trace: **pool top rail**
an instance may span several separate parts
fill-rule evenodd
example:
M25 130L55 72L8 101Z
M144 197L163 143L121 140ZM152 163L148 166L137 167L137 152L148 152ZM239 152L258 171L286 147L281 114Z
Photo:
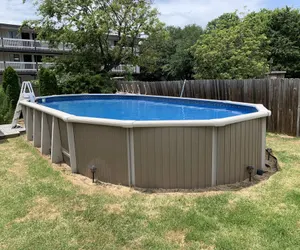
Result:
M71 95L63 95L45 96L37 98L36 101L45 99L60 98L80 97L81 98L85 96L88 97L106 96L120 97L124 96L129 97L142 97L147 99L174 100L184 100L198 102L216 103L221 104L236 105L255 108L257 112L239 115L230 117L206 120L160 120L150 121L128 120L124 120L100 118L87 117L74 115L51 108L42 105L38 103L31 103L27 101L21 101L20 104L56 117L66 122L79 123L84 123L98 125L106 125L126 128L141 127L176 127L180 126L189 127L206 127L210 126L215 127L219 127L253 119L261 118L270 116L272 113L261 104L255 104L227 101L202 99L186 98L171 97L157 96L147 96L131 94L122 95L118 94L79 94Z

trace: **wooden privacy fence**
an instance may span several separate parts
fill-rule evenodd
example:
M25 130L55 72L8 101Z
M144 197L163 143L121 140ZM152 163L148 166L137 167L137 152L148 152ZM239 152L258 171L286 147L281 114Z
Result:
M191 80L186 82L185 88L183 93L183 97L199 98L206 99L227 100L254 103L260 103L272 111L272 115L268 118L267 125L267 130L270 132L281 133L299 137L300 131L300 79L249 79L247 80ZM149 95L180 96L183 85L183 81L170 81L148 82L133 82L120 81L117 85L120 92L139 93Z

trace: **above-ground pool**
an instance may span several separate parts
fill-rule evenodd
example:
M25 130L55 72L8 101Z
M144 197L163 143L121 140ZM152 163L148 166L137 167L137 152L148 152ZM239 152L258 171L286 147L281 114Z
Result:
M91 166L96 167L95 177L100 181L144 188L192 189L239 182L248 177L247 166L253 166L255 171L263 167L265 154L266 117L270 115L269 111L261 105L232 102L169 97L134 95L90 95L86 94L43 97L37 98L36 103L22 101L22 110L25 120L28 140L33 140L35 146L40 147L43 154L49 154L54 163L64 162L71 166L71 171L92 177Z

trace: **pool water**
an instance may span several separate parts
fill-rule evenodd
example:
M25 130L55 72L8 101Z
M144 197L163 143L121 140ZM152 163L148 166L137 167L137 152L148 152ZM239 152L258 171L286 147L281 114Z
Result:
M67 113L78 116L87 117L112 119L123 120L151 121L160 120L204 120L217 119L235 116L257 112L256 108L247 106L230 104L219 102L211 102L200 100L191 100L171 98L161 98L142 96L100 95L93 96L62 96L38 99L37 102L47 107L52 108Z

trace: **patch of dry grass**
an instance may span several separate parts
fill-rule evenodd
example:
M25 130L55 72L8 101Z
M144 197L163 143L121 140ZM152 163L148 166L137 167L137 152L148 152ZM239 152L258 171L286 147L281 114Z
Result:
M185 242L186 232L184 231L180 231L178 230L176 231L173 230L171 231L166 232L165 237L166 240L172 243L175 243L181 247L179 248L183 248L184 247L186 243Z
M33 206L32 207L31 206L29 211L24 217L15 219L14 222L20 223L23 222L31 220L55 220L59 218L61 214L58 207L56 207L53 203L49 202L48 198L44 197L36 197L33 202Z
M108 204L104 205L104 210L108 213L113 214L117 214L119 215L123 213L125 209L124 208L122 205L123 204L119 204L118 203L114 204Z

